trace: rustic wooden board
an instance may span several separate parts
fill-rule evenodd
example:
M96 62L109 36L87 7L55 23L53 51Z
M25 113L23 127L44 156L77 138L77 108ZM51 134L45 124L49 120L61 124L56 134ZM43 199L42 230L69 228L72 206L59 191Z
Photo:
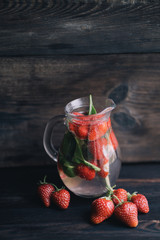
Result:
M60 56L44 58L27 57L23 58L0 58L0 80L1 84L0 91L0 145L1 157L0 166L41 165L51 163L43 148L42 139L45 126L48 120L55 115L59 114L63 114L65 105L73 99L91 94L99 96L104 96L112 98L116 102L117 107L112 116L113 127L117 136L122 152L122 162L128 162L159 161L160 126L159 122L160 116L160 54L123 54L125 55L85 56ZM55 144L58 146L64 130L59 126L55 132Z
M110 0L67 0L30 0L26 1L22 0L0 0L0 56L44 55L63 54L102 54L109 53L160 52L160 2L156 0L145 0L141 1L135 0L122 1Z
M160 185L159 171L160 173L160 164L134 164L129 165L123 165L120 178L117 182L117 188L122 187L131 192L136 190L141 193L145 194L148 199L150 207L150 212L147 214L139 214L139 225L135 229L127 227L113 218L113 217L96 226L91 224L89 219L90 215L90 207L93 199L84 199L71 194L71 199L69 208L63 212L54 206L47 208L43 207L39 199L36 192L38 180L43 178L45 174L47 174L49 182L54 182L58 187L62 186L62 183L59 178L55 167L36 167L10 168L0 169L0 217L0 239L3 240L18 240L16 239L27 240L62 239L79 240L84 239L89 240L93 239L94 240L100 239L105 240L107 235L107 239L119 240L121 237L125 240L130 239L132 240L136 238L139 240L158 240L160 237L160 223L159 219L160 205L159 203L160 193L159 189Z

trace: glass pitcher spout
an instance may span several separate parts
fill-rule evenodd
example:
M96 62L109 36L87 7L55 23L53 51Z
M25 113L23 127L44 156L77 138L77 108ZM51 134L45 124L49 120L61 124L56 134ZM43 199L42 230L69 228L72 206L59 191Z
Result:
M94 106L96 110L96 116L108 118L110 116L111 112L116 106L116 105L112 99L107 99L104 97L94 97ZM86 113L88 112L88 108L90 104L90 99L87 97L81 97L83 98L76 99L68 103L65 108L65 113L67 117L73 117L73 113L76 112L82 113ZM80 118L81 120L81 116L75 115L74 113L74 117ZM91 119L87 118L89 119L86 118L86 122L88 119L88 121Z

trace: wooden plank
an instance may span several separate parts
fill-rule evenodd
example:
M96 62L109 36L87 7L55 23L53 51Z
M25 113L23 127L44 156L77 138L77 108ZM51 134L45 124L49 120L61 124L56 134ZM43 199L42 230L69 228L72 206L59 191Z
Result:
M43 55L66 54L94 54L117 53L129 53L160 52L160 2L156 0L148 0L140 1L136 0L122 1L109 1L111 0L102 1L90 0L92 1L80 0L81 1L73 0L64 1L34 0L23 1L15 0L1 0L0 5L0 55L3 56Z
M117 188L122 187L131 192L136 190L146 195L148 199L150 207L150 212L147 214L139 214L139 225L136 229L129 228L119 222L113 217L96 226L91 224L89 219L90 213L90 207L93 199L87 199L76 196L71 193L71 200L69 208L65 211L60 210L54 206L47 208L43 207L36 193L37 185L37 181L42 178L47 174L49 182L52 182L59 186L63 185L59 178L56 167L30 167L10 168L0 169L0 216L0 239L5 240L11 239L15 240L19 239L23 240L28 239L32 240L55 239L62 239L67 238L72 240L84 238L88 240L92 239L95 240L99 239L99 235L103 240L107 238L117 240L121 237L126 240L129 239L140 239L154 240L160 238L160 223L159 218L160 206L159 202L160 194L159 190L160 184L153 175L158 176L160 169L160 164L156 163L157 164L140 164L123 165L120 178L117 183ZM144 179L148 178L148 172L150 172L150 181L148 180L146 184ZM129 179L126 181L121 181L126 179L126 172ZM141 179L140 183L135 180Z
M117 136L122 152L122 162L159 161L160 124L159 126L160 112L160 83L159 79L160 71L160 54L134 55L131 54L123 55L89 56L62 56L43 58L30 57L26 58L0 58L0 77L1 81L0 96L0 131L1 135L0 142L1 158L0 165L3 166L37 165L50 164L49 158L46 155L42 145L42 139L45 126L48 120L53 116L64 113L64 106L73 99L91 94L99 96L104 96L112 98L116 102L117 107L112 116L113 127ZM63 133L63 128L59 125L55 131L55 144L59 146Z

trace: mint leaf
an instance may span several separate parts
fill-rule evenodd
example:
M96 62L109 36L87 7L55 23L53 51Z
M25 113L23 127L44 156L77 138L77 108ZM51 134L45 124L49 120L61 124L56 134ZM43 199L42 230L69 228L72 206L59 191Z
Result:
M95 108L93 104L92 95L89 96L90 100L89 111L88 115L96 114L97 113Z
M76 147L76 142L74 137L72 133L68 131L64 135L61 147L60 146L59 157L60 165L61 165L64 172L68 177L75 177L76 175L74 169L75 167L72 162L72 158L74 154Z
M73 162L78 163L82 163L84 159L82 151L80 145L79 140L75 137L76 142L76 146L73 158L72 159Z
M82 163L89 167L90 167L96 171L100 171L101 169L93 164L84 159L84 158L81 147L80 146L79 140L75 137L76 143L77 143L74 155L72 161L74 161L74 162L79 164Z
M63 154L65 158L67 161L71 161L72 158L75 151L76 146L76 142L74 136L71 132L67 131L64 135L62 143L60 150Z
M75 168L75 166L70 163L72 162L67 161L64 156L60 151L59 153L59 158L60 164L62 167L64 173L69 177L75 177L76 175L74 170Z

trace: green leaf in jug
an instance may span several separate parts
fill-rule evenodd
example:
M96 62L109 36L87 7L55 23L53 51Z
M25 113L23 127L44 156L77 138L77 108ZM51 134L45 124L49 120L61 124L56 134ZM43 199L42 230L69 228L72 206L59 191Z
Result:
M90 95L89 98L90 100L89 111L88 115L96 114L97 113L95 108L93 104L92 95Z

